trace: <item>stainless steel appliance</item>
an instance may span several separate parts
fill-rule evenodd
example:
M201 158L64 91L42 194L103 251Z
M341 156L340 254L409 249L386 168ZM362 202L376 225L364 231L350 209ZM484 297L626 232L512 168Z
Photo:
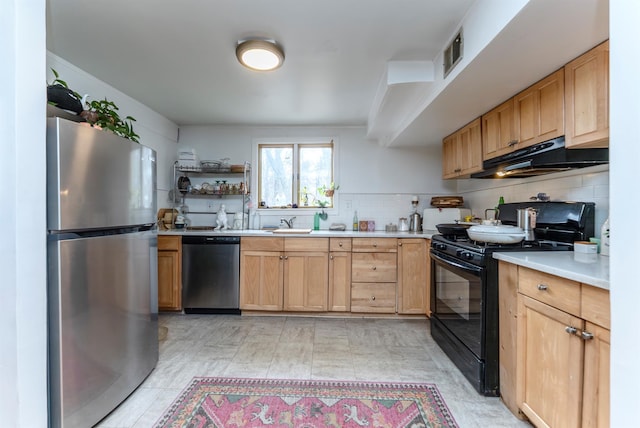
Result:
M153 150L110 133L59 118L48 118L47 123L47 218L49 353L49 400L50 426L68 428L93 426L108 414L136 388L154 368L158 359L157 291L157 240L155 228L156 198L156 154Z
M499 373L498 360L499 350L498 307L498 261L491 256L494 251L552 251L573 250L573 242L588 239L594 233L594 204L578 202L526 202L499 205L498 217L504 225L516 225L519 209L535 208L537 216L533 240L523 240L515 244L498 244L474 241L462 236L433 235L431 247L431 334L434 339L478 391L484 395L499 396Z
M236 236L183 236L182 241L182 301L184 313L240 313L239 306L239 276L240 238Z

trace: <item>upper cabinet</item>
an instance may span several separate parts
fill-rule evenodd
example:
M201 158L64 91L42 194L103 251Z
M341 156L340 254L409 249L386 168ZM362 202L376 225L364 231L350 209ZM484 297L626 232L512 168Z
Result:
M482 160L489 159L511 152L517 143L516 136L514 110L514 99L512 98L505 102L482 116L482 146L483 152Z
M606 41L567 64L564 69L565 73L566 129L565 144L567 148L599 148L608 147L609 141L609 41Z
M443 179L456 178L463 178L467 177L471 174L482 170L482 143L481 122L480 117L459 130L447 137L443 141Z
M607 148L609 143L609 42L605 41L553 73L484 114L482 117L443 139L443 179L467 178L471 173L482 171L482 162L514 151L565 135L566 148Z
M516 143L513 147L518 149L526 147L564 135L564 69L560 69L520 93L514 97L514 113L516 136Z
M564 70L560 69L490 111L482 116L482 160L488 160L511 152L529 146L558 137L564 134Z

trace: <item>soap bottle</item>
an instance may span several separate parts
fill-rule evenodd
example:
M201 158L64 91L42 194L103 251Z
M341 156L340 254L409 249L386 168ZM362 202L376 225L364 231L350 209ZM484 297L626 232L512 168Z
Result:
M358 231L359 229L358 219L357 215L357 211L354 211L353 224L353 231Z
M320 214L316 212L314 216L314 230L319 230L320 218Z
M600 254L604 256L610 256L610 232L609 219L608 217L601 227L601 240L600 244L601 244Z

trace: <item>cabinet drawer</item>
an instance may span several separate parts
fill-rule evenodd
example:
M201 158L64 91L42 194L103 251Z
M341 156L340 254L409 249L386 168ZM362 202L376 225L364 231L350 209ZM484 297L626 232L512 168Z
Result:
M351 289L351 312L395 313L396 303L396 290L395 283L353 283Z
M351 251L352 249L352 242L351 238L330 238L330 251Z
M177 251L181 249L181 236L169 236L160 235L158 238L158 251L166 250L170 250Z
M284 238L284 247L285 251L322 251L326 252L329 248L329 238Z
M258 251L284 251L284 237L241 237L241 250Z
M610 298L609 291L604 289L583 284L582 286L581 303L581 318L610 330Z
M580 316L581 294L580 283L538 271L520 267L519 270L519 292L549 305L576 316Z
M397 267L396 254L392 253L352 253L352 281L357 282L391 282L395 283L397 279Z
M352 238L352 252L397 252L397 238Z

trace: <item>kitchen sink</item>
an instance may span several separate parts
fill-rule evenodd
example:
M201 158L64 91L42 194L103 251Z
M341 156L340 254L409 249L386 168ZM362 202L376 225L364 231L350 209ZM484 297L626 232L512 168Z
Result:
M274 228L273 233L277 233L296 234L307 234L311 233L312 229L308 228L308 229L285 228L278 228L280 229L275 229Z

